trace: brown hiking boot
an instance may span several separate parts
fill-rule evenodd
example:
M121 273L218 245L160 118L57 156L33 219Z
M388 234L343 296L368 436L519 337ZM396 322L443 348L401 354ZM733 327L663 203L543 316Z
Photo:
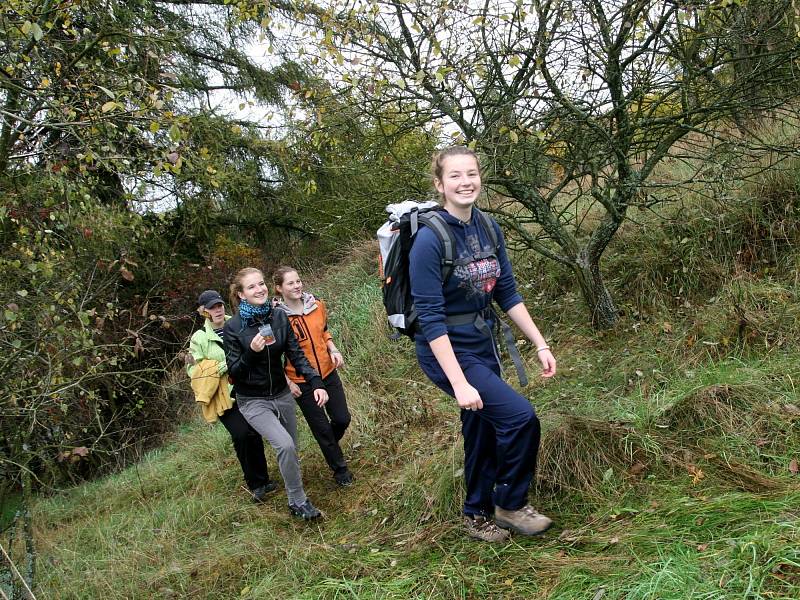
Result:
M529 505L527 505L517 510L507 510L499 507L495 507L495 521L499 527L506 528L523 535L532 536L539 535L545 532L552 524L552 520L546 516L539 513Z
M483 516L477 515L473 517L466 515L464 517L464 525L467 535L475 539L487 542L505 542L510 536L510 532L497 526L494 521Z

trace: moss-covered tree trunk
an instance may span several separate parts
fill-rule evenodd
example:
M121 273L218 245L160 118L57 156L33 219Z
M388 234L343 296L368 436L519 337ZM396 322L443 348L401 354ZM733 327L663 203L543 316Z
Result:
M556 218L548 202L537 192L535 182L522 182L509 178L498 177L510 195L530 212L554 244L546 245L532 236L523 223L500 211L501 221L528 247L568 267L573 272L589 311L592 326L598 329L611 329L618 320L618 311L603 278L600 267L600 259L624 219L625 210L629 204L630 191L626 189L618 190L614 193L615 205L606 202L607 212L589 238L584 240L577 239L566 223ZM599 198L604 192L599 189L595 195Z
M600 329L610 329L615 325L619 317L617 309L609 291L606 286L597 261L579 261L571 265L585 301L589 309L593 327Z

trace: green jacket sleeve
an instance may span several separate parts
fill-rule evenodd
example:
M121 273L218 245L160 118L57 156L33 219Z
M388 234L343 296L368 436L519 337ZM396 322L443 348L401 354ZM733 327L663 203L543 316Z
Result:
M187 372L190 378L191 378L197 363L206 358L205 353L205 348L206 344L204 342L205 335L203 330L198 330L191 336L189 347L189 352L195 362L194 364L187 365Z

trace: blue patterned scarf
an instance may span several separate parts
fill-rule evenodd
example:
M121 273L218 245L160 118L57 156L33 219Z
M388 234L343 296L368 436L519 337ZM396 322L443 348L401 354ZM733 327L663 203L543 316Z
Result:
M263 305L259 306L253 305L248 302L244 299L241 299L239 305L239 313L243 325L246 323L253 322L257 316L267 317L271 310L271 306L269 302L267 302Z

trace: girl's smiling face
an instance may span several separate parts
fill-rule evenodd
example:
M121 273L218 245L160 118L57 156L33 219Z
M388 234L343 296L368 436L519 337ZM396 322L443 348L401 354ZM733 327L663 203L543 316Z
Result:
M276 287L276 291L286 300L298 300L302 298L303 288L303 283L296 271L289 271L284 274L282 284Z
M269 300L269 291L264 279L263 274L259 272L253 272L244 276L241 280L241 286L242 290L238 292L239 298L245 300L252 305L257 306L262 306Z
M469 209L475 202L481 190L481 179L479 167L476 158L470 154L456 154L444 158L441 163L441 177L434 180L434 185L443 198L445 208L451 207L460 210Z

